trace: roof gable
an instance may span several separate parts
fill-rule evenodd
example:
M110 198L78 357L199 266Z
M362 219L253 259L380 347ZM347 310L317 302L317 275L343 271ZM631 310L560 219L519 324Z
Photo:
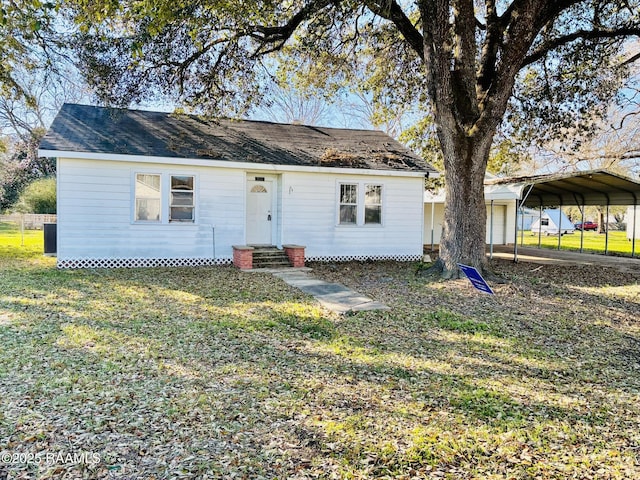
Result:
M40 149L49 152L68 152L214 160L275 165L328 167L423 172L427 174L438 174L433 167L383 132L370 130L356 130L273 123L272 122L219 119L214 120L192 115L99 107L73 104L64 104L40 145Z
M569 225L573 225L569 218L562 211L558 209L549 209L544 211L543 216L549 218L555 226L562 224L567 226Z

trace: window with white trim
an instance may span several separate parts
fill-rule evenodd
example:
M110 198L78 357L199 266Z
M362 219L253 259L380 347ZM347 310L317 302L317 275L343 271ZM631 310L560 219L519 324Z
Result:
M361 182L354 183L339 183L339 196L338 200L339 204L338 221L338 225L382 225L383 205L383 184L369 184Z
M135 210L134 217L135 221L144 222L161 222L161 174L137 173L135 183Z
M194 186L194 176L170 175L170 199L169 222L195 222Z
M364 224L382 224L382 185L368 184L365 187L364 216Z
M358 202L358 184L340 184L340 194L339 217L339 224L344 225L353 225L357 224Z
M133 179L132 217L134 223L155 223L159 224L176 223L196 223L196 176L188 175L160 173L134 172Z

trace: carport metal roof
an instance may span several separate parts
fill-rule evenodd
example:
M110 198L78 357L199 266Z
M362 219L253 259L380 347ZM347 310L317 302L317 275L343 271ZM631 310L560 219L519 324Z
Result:
M521 204L530 207L557 205L638 205L640 201L640 184L630 178L604 170L590 170L570 173L493 179L485 182L486 185L501 185L508 184L520 189L520 196Z

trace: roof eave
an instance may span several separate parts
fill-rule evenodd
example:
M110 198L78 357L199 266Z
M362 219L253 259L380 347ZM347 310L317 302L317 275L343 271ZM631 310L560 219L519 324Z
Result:
M298 171L303 172L334 173L358 175L395 176L437 178L439 172L412 170L398 170L354 168L272 164L251 162L239 162L224 160L178 157L162 157L138 155L109 154L85 152L38 149L38 155L42 157L49 157L105 161L174 164L188 166L201 166L259 171L292 172Z

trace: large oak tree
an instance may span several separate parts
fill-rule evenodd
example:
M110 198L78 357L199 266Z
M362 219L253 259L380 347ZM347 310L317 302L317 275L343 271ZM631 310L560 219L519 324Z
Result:
M238 111L260 99L260 78L273 72L273 52L286 52L299 70L320 81L348 82L350 68L359 64L374 80L374 94L401 103L419 99L428 105L444 159L446 186L445 218L438 266L445 277L458 276L458 262L485 268L485 206L482 184L495 132L506 119L515 127L546 138L562 133L562 126L576 123L585 130L619 88L628 65L638 59L625 54L628 43L640 35L639 1L555 0L363 0L299 0L275 1L183 0L73 0L74 18L84 33L78 38L79 54L90 78L106 103L125 104L161 94L174 95L175 99L202 111Z

